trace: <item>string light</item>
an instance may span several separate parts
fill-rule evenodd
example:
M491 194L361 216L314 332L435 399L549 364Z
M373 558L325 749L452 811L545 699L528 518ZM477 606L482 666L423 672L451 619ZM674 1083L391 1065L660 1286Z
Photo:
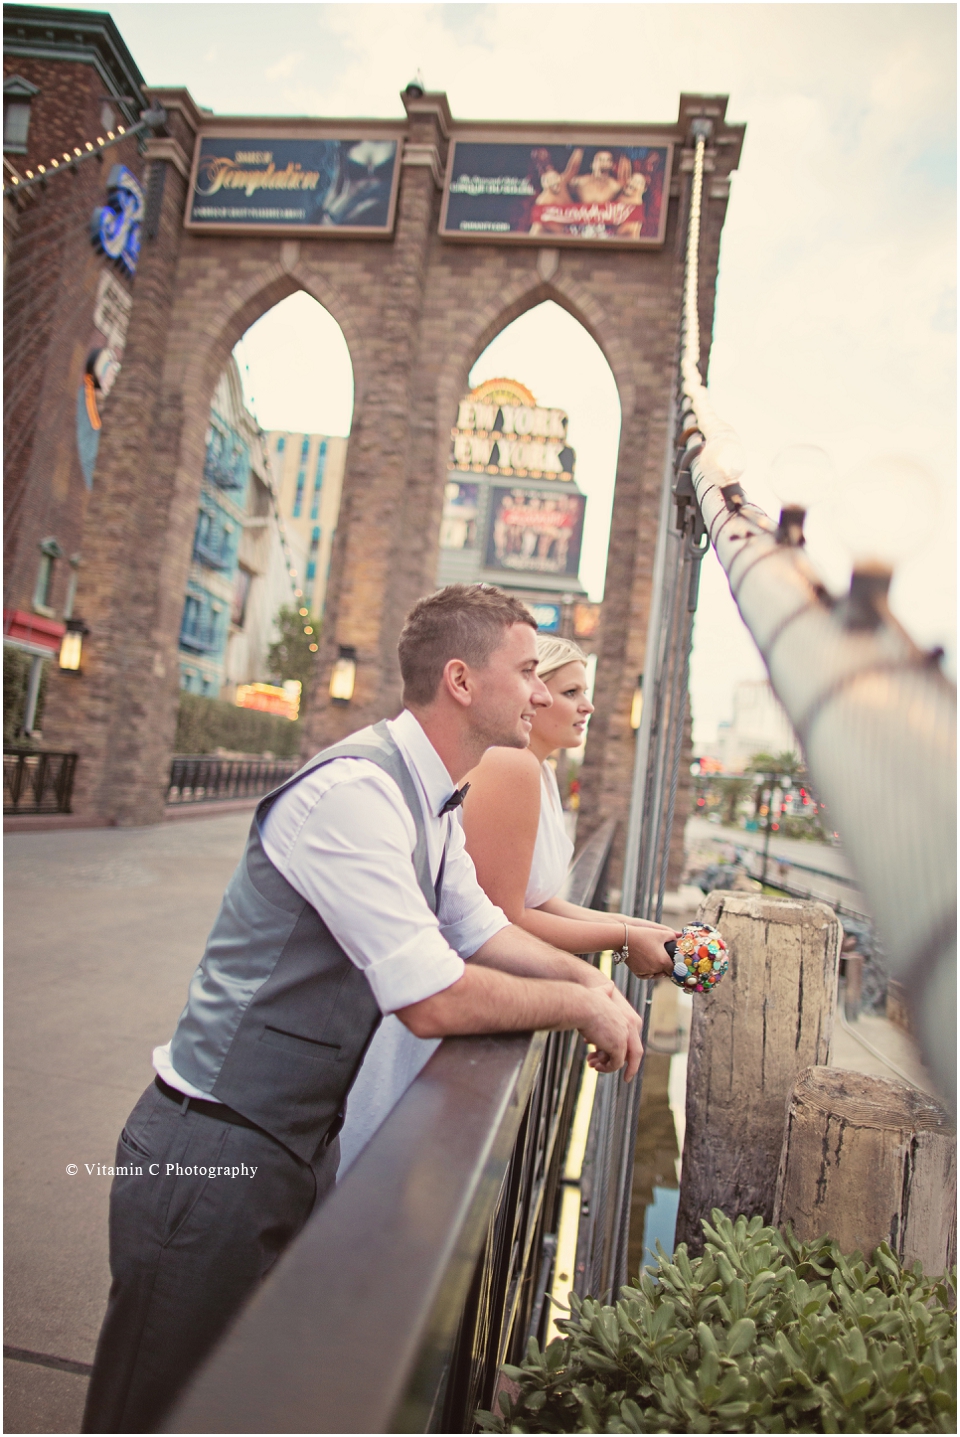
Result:
M85 160L92 155L99 155L99 150L118 142L126 136L132 136L150 127L142 121L127 131L124 126L118 126L116 131L110 129L106 133L106 139L102 136L97 136L95 141L85 140L82 146L74 146L73 153L66 151L62 152L62 157L52 157L46 165L38 165L35 172L31 170L25 170L25 178L16 174L11 175L9 187L3 193L12 193L14 189L28 182L33 183L40 182L46 175L48 170L57 170L65 164L75 166L78 160Z

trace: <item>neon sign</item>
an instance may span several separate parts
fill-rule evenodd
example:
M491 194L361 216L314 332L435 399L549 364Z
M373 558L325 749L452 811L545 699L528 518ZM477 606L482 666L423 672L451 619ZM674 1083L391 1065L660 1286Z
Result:
M116 262L131 276L135 275L140 250L141 224L144 212L143 191L137 178L124 165L114 165L110 172L107 185L107 204L94 210L91 222L91 234L95 246Z

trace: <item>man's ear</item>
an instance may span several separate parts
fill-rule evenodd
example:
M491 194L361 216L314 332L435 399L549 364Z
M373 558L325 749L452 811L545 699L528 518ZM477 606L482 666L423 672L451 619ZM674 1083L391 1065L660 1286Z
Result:
M447 694L460 706L467 707L472 703L470 680L472 676L470 666L460 659L451 659L444 667L440 689Z

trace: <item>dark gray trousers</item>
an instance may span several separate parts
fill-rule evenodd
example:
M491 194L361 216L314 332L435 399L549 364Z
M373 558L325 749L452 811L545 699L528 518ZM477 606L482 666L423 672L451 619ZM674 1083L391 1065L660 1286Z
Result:
M154 1433L170 1406L246 1300L334 1183L339 1159L339 1141L321 1148L310 1166L265 1134L180 1107L151 1084L135 1106L118 1141L116 1166L128 1170L114 1177L110 1198L110 1264L113 1284L97 1348L82 1427L84 1433ZM237 1170L211 1176L210 1168Z

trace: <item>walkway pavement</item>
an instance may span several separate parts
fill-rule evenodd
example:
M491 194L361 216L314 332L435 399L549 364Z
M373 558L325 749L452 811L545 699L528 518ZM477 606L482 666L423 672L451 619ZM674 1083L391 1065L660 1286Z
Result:
M5 1346L75 1364L90 1364L107 1297L107 1208L110 1179L97 1174L97 1164L112 1164L117 1135L130 1108L151 1079L151 1049L170 1037L226 882L241 853L251 814L247 812L143 829L104 829L7 836L5 840L6 1058L5 1188L7 1220ZM5 1359L6 1433L78 1432L86 1382L82 1374L24 1361Z

